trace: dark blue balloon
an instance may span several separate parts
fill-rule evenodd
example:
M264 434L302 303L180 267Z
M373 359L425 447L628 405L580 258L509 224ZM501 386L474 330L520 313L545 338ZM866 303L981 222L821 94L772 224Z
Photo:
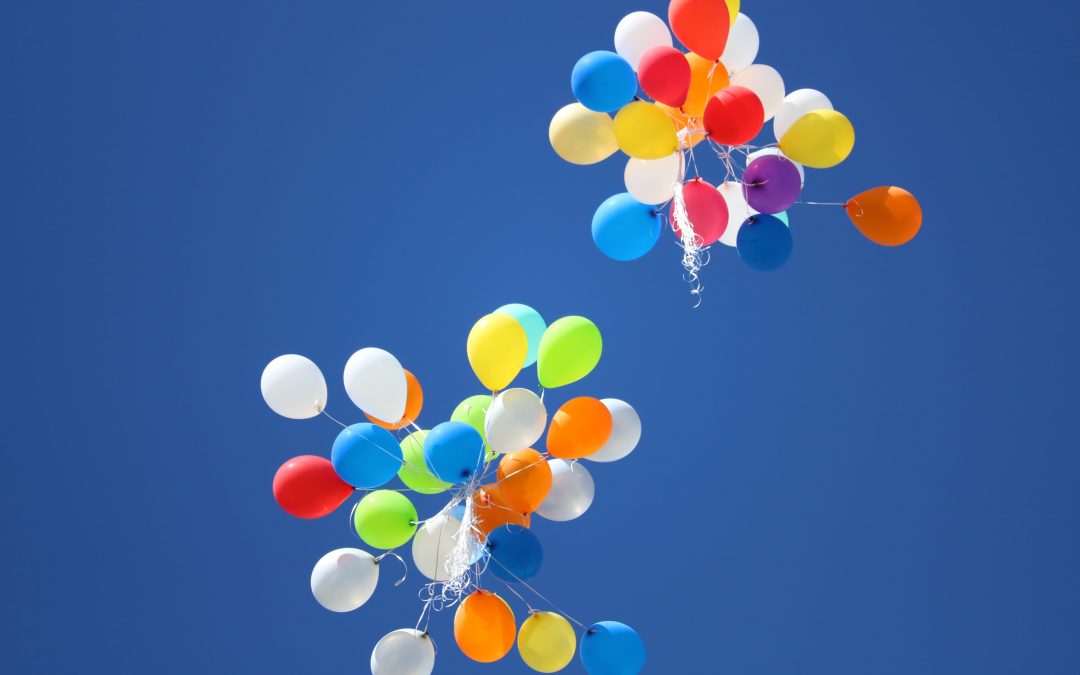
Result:
M487 547L492 558L487 569L500 579L508 582L525 581L535 576L539 571L543 558L542 546L538 537L529 529L515 525L505 525L497 528L488 535Z
M383 485L392 479L400 469L403 463L403 455L399 443L389 431L369 423L359 423L342 430L335 440L331 451L331 461L335 470L342 480L357 488L375 488Z
M464 483L479 472L483 465L484 451L484 442L479 432L471 426L461 422L451 421L440 424L430 431L425 439L423 451L426 465L439 479L449 483Z
M645 647L639 635L631 628L621 623L612 621L602 621L592 625L582 637L579 656L588 675L637 675L645 666Z
M744 263L753 269L761 271L769 271L777 269L787 262L792 252L793 242L790 230L783 221L772 215L759 214L750 217L739 230L737 236L737 247L740 257Z
M638 84L636 74L628 62L617 54L609 51L596 51L585 55L576 63L572 71L571 84L574 95L581 104L590 110L608 113L617 111L632 100L637 93Z
M650 251L659 239L662 225L660 216L655 206L642 204L636 200L628 193L622 193L613 196L604 201L596 211L592 223L592 236L597 246L606 256L619 261L630 261L641 257Z

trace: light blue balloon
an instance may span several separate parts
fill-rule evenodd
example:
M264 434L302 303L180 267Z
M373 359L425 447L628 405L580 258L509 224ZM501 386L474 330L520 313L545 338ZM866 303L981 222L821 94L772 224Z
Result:
M608 51L594 51L580 58L572 70L571 84L574 95L581 104L590 110L607 113L617 111L632 100L637 93L638 86L637 77L633 69L627 61L615 53Z
M612 621L602 621L592 625L582 637L579 656L588 675L637 675L645 666L645 647L639 635L631 628L621 623Z
M628 193L622 193L613 196L604 201L594 214L592 225L592 236L597 247L608 257L620 261L630 261L640 258L653 249L659 238L661 231L661 217L655 206L642 204L636 200Z
M443 481L456 484L465 483L482 469L485 451L483 439L478 431L470 425L462 422L450 421L439 424L427 434L424 444L424 456L428 469Z
M528 344L527 356L523 367L527 367L535 363L537 359L539 342L546 329L546 323L540 314L534 309L526 305L514 303L498 308L495 313L502 313L512 317L523 327L527 336Z
M740 257L747 266L759 271L771 271L777 269L786 263L792 253L793 241L790 229L778 218L771 215L759 214L750 217L739 230L737 236L737 249Z
M332 445L331 462L336 472L343 481L357 488L376 488L390 481L398 472L403 464L403 455L399 443L389 431L369 423L359 423L348 427L340 432Z

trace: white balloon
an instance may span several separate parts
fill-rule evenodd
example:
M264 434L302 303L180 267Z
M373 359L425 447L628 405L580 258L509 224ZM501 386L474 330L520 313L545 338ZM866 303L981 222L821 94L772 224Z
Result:
M595 489L593 478L581 462L569 463L560 459L552 459L547 462L552 472L552 486L543 503L537 508L536 513L546 519L560 522L576 519L586 512L594 499Z
M650 49L657 46L673 46L672 36L665 22L659 17L651 13L643 11L636 11L622 18L616 28L614 39L616 52L631 65L635 72L642 56Z
M499 453L507 453L527 449L537 442L543 434L547 421L546 409L538 396L530 390L519 388L505 390L496 396L490 406L485 418L485 435L490 448Z
M629 158L624 173L624 180L627 191L634 199L644 204L661 204L673 198L675 187L684 171L684 154L680 151L664 158L651 160Z
M318 561L312 570L310 583L312 592L316 600L326 609L336 612L347 612L355 610L367 602L376 587L379 575L379 565L370 554L362 550L353 548L343 548L329 552Z
M430 675L434 669L435 659L435 650L431 638L418 630L405 628L393 631L379 640L372 652L370 666L373 675Z
M766 122L771 119L779 111L785 96L785 86L782 78L778 71L770 66L761 64L753 64L738 72L731 79L731 85L745 87L755 92L763 104Z
M417 531L413 539L412 552L414 562L418 570L426 577L434 581L446 581L450 578L446 563L459 541L459 536L468 537L466 544L470 562L475 563L483 554L483 546L467 531L461 533L462 521L447 513L443 513L428 520Z
M317 365L309 359L300 355L291 354L276 357L264 369L261 379L261 392L266 403L276 414L293 419L305 419L317 416L325 406L327 399L327 387L325 379Z
M344 385L347 393L354 404L364 412L384 422L396 423L404 416L407 399L407 383L403 368L396 357L384 350L376 348L362 348L350 357L344 369Z
M608 440L600 450L585 458L597 462L614 462L627 456L636 448L641 436L641 421L633 407L621 400L608 398L600 400L612 415L613 426Z
M722 184L717 188L723 197L728 209L728 224L719 241L726 246L736 247L738 232L745 221L756 212L748 205L743 185L735 181L729 181Z
M754 61L758 53L760 45L760 38L757 28L750 18L744 14L739 13L731 27L725 49L720 59L731 75L749 67Z
M773 124L774 134L778 142L797 120L807 113L821 109L833 110L833 105L826 95L819 91L812 89L799 89L787 95L775 117Z
M800 175L801 183L804 187L805 183L805 170L803 165L788 158L776 147L770 147L761 149L749 154L746 159L747 166L756 159L760 157L772 155L783 157L792 163L797 169ZM758 213L751 208L751 215Z

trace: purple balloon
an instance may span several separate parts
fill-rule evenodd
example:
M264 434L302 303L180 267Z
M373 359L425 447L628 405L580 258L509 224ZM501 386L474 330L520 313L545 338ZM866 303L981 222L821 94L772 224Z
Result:
M795 203L801 191L801 178L798 170L791 160L777 155L766 155L756 159L749 164L742 177L748 204L756 211L766 214L776 214L787 210Z

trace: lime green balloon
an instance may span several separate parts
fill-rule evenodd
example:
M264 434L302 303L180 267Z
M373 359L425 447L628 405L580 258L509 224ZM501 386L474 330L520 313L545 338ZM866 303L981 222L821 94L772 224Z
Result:
M541 338L537 365L540 384L547 389L564 386L580 380L590 373L599 362L602 351L602 336L595 324L584 317L572 316L559 319L549 326Z
M421 494L436 494L446 491L451 485L440 480L427 468L424 457L423 447L428 431L417 431L409 435L400 443L403 455L404 462L398 473L399 477L406 486Z
M389 490L379 490L370 493L360 500L353 514L354 527L362 540L371 547L379 549L394 549L408 542L417 529L417 512L411 501L403 494Z
M467 424L478 431L485 443L486 461L491 460L499 454L493 451L487 444L485 429L485 416L493 400L492 396L482 394L469 397L463 401L456 407L451 416L450 420Z

